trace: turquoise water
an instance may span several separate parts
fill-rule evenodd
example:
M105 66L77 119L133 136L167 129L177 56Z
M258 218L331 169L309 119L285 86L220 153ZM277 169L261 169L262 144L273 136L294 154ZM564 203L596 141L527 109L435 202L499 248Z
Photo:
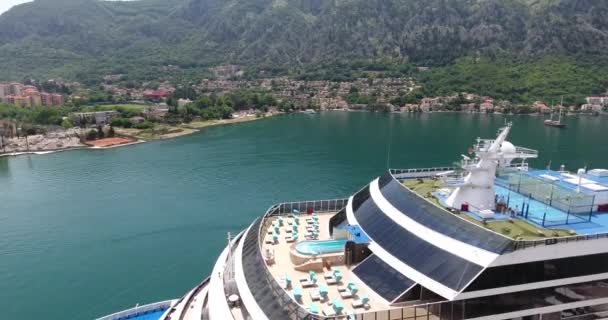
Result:
M324 241L302 241L296 244L296 250L300 253L306 255L314 255L332 253L342 252L347 241L348 240L326 240Z
M334 112L309 115L292 115L232 126L208 128L192 136L108 150L82 150L47 155L0 158L0 300L2 304L2 319L89 319L147 303L179 297L207 276L226 241L226 232L239 232L275 202L340 197L348 196L379 175L388 167L420 167L449 165L460 158L476 137L492 137L505 120L503 116L440 114L407 115ZM562 163L572 170L582 166L608 167L607 119L600 117L567 117L568 128L561 130L543 126L541 117L515 117L511 140L517 144L541 150L541 158L532 164L543 168L551 159L555 168Z

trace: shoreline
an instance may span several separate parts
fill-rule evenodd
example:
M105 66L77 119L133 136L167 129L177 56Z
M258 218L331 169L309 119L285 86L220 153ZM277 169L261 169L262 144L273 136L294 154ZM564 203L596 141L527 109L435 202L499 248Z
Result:
M0 157L6 157L26 155L43 155L66 151L79 150L103 150L129 146L145 143L158 140L162 140L173 139L194 134L198 132L203 128L250 122L270 118L284 113L271 113L259 118L254 115L229 119L200 121L192 122L187 124L183 123L176 126L169 126L163 127L169 130L181 130L178 132L171 132L155 135L153 134L147 137L138 136L141 132L126 131L131 129L115 129L120 135L134 139L135 141L127 143L108 146L104 147L84 145L77 147L72 147L46 150L24 151L19 151L0 153Z
M205 128L243 123L266 119L277 116L287 114L282 112L268 113L262 117L258 117L251 115L228 119L200 121L196 121L172 126L164 125L162 129L170 130L166 133L155 134L154 132L145 132L145 130L129 129L119 128L115 130L122 136L136 140L132 142L104 147L91 146L87 145L57 149L26 151L17 151L4 153L0 153L0 157L4 157L26 155L42 155L67 151L88 149L89 150L103 150L129 146L153 141L162 140L173 139L194 134ZM529 116L538 117L547 115L538 113L520 114L488 113L478 112L447 111L435 111L431 112L387 112L390 114L413 114L454 113L458 114L477 115L525 116ZM337 111L346 112L374 112L367 110L333 109L329 109L316 112L316 113ZM594 115L588 114L573 113L566 116L580 116L589 117ZM605 114L601 114L597 116L602 116Z

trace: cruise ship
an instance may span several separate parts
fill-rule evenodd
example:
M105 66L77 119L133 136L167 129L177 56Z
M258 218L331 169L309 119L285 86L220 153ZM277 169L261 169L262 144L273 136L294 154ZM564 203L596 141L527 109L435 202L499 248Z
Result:
M506 124L493 139L476 139L458 163L452 167L389 170L348 198L281 203L272 206L249 226L229 239L227 245L219 255L210 275L180 298L139 306L103 317L98 320L144 319L149 320L222 320L355 319L359 320L442 319L600 319L608 316L608 213L608 173L605 169L566 171L563 166L558 170L529 168L527 161L538 157L538 151L513 145L507 139L513 126Z

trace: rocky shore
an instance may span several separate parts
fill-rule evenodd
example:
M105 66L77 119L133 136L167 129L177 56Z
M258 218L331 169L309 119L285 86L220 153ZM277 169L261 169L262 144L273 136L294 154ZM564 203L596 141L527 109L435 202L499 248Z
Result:
M44 135L40 134L27 136L27 140L25 137L3 138L4 144L0 146L0 154L5 153L9 154L13 153L47 151L55 151L69 149L87 147L80 140L78 127L70 130L50 132Z
M253 115L242 116L224 120L214 120L193 122L176 126L172 126L164 124L158 125L156 128L143 130L133 129L115 128L118 135L130 138L134 141L127 141L123 143L113 144L106 146L95 146L95 144L83 144L80 139L80 129L78 128L49 132L45 134L31 135L27 137L11 138L4 138L4 146L0 140L0 156L5 155L16 155L32 153L36 153L40 154L57 151L62 151L81 148L92 148L103 149L103 148L124 146L151 140L168 139L191 134L199 131L199 129L206 127L239 123L253 121L262 119L280 114L281 113L268 113L261 117L257 117Z

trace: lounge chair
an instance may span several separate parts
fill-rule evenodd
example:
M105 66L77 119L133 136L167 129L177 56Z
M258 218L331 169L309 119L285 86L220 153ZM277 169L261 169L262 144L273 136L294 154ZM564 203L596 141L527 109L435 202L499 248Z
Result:
M283 278L285 286L284 289L288 289L292 287L292 280L290 276L286 274Z
M327 285L323 284L322 283L319 287L318 292L320 296L324 300L328 299L328 289Z
M317 281L317 279L315 278L311 279L305 279L305 281L301 281L300 284L301 282L302 287L306 288L308 287L312 287L316 285Z
M309 312L313 314L318 314L319 312L319 310L316 304L312 303L314 304L309 305L308 308Z
M334 299L332 302L332 307L336 314L341 314L343 309L344 309L342 302L340 300Z
M334 274L333 272L327 271L329 272L325 272L323 275L325 279L328 279L333 278Z
M301 301L302 297L302 288L300 287L295 287L293 290L293 295L295 300L300 301Z
M321 298L321 296L318 290L312 290L314 291L310 292L310 297L312 301L319 301Z
M358 299L353 300L351 304L352 304L353 308L357 308L366 307L367 309L367 305L369 302L369 298L367 295L363 295Z
M340 296L344 299L352 298L353 296L352 292L350 291L342 291L341 293L340 291Z
M326 307L323 311L324 316L329 317L337 316L336 315L335 310L333 308L329 307L327 309Z
M339 286L338 289L339 292L343 292L350 291L348 287L346 286Z
M339 283L341 279L341 275L337 276L333 276L330 278L326 279L326 283L329 285L334 285ZM346 291L346 289L345 287L343 291Z
M301 284L303 288L307 288L315 286L314 285L314 283L310 280L306 280L306 281L299 283Z

